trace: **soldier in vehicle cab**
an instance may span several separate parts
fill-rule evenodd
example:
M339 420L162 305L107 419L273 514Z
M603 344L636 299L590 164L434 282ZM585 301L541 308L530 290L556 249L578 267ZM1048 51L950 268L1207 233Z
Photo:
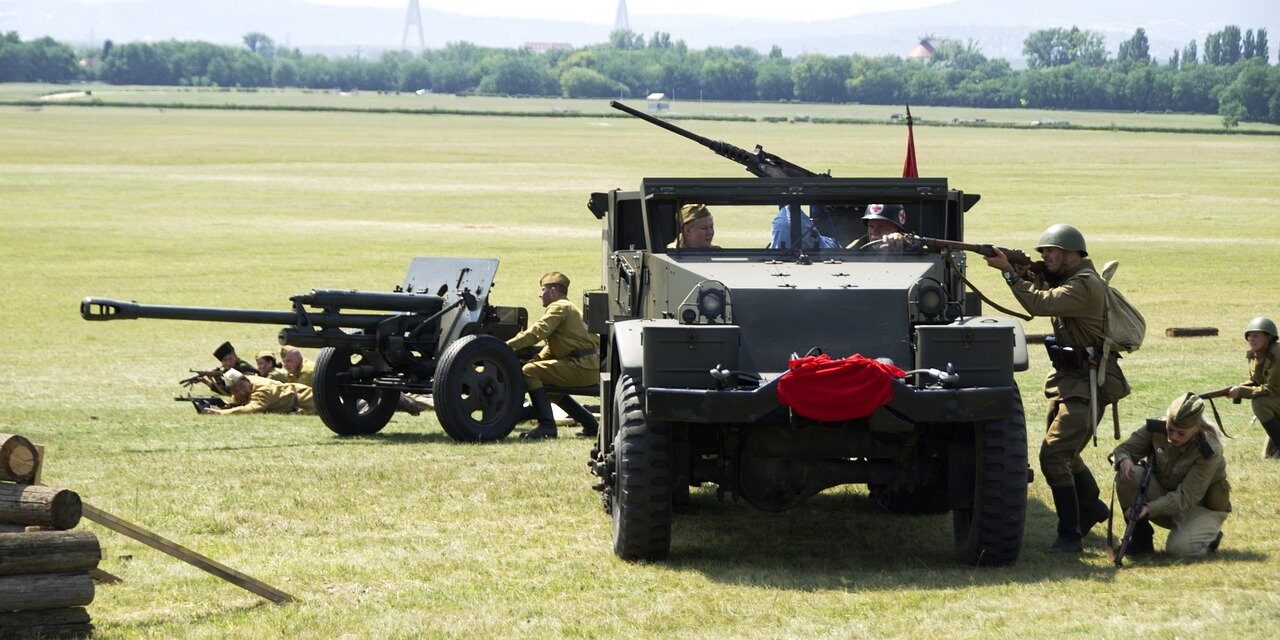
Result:
M680 224L679 234L676 241L676 247L684 249L700 249L704 248L719 249L712 242L715 233L713 216L706 206L701 204L688 204L681 207L678 216Z
M847 247L851 249L878 248L894 251L900 251L910 243L910 237L904 232L908 214L901 204L868 204L862 219L868 233L857 239Z

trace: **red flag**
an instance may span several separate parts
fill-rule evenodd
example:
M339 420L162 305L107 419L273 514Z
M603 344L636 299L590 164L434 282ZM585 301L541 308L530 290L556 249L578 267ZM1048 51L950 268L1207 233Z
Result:
M908 129L908 136L906 156L903 168L903 177L918 177L918 172L914 145L913 130L913 121L908 104L906 108L907 114L906 118Z

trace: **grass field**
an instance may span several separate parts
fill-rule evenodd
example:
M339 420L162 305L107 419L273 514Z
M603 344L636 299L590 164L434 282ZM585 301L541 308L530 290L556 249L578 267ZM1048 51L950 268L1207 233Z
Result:
M271 107L289 106L302 108L443 110L453 112L522 112L620 115L604 99L514 98L445 94L381 93L371 91L342 93L334 91L289 89L231 90L212 88L95 85L11 84L0 84L0 101L39 99L50 104L93 101L142 104L184 104L204 106L237 105ZM1026 126L1035 121L1068 121L1072 126L1223 130L1221 117L1215 114L1164 114L1131 112L914 106L912 115L926 124L983 119L989 124ZM683 99L669 101L670 116L738 116L752 118L826 118L889 122L890 115L904 112L902 105L882 105L762 102L730 102ZM1238 130L1274 134L1280 131L1280 125L1261 123L1242 123ZM644 105L643 97L623 101L633 105Z
M315 287L391 289L415 255L493 256L502 259L494 302L537 307L536 277L555 267L574 279L573 296L599 284L598 226L584 206L589 191L636 186L642 176L743 176L733 164L642 123L624 120L0 106L0 266L5 276L0 319L0 431L20 433L49 448L44 480L299 596L298 604L278 607L92 524L104 544L104 568L125 578L121 585L101 586L90 610L102 638L235 637L937 637L1272 637L1280 618L1280 466L1257 459L1263 436L1257 425L1227 445L1234 504L1222 555L1188 564L1153 558L1114 572L1095 531L1080 559L1046 555L1054 524L1049 492L1039 477L1031 487L1025 547L1017 566L975 570L950 561L950 518L882 516L859 487L828 492L787 514L764 514L695 489L691 511L676 518L672 560L658 564L621 563L609 551L610 529L584 465L590 442L572 437L538 444L456 445L431 418L398 417L378 436L340 440L310 417L208 418L169 400L187 367L212 365L211 350L226 338L248 353L274 346L274 327L167 322L84 323L75 312L80 297L93 294L159 303L286 309L288 296ZM1123 263L1114 283L1142 308L1151 328L1147 345L1123 362L1135 392L1121 407L1127 431L1159 413L1177 392L1221 387L1244 378L1242 327L1255 314L1280 316L1279 137L940 128L916 131L921 172L984 197L967 219L967 236L1029 249L1048 224L1066 220L1084 229L1095 258ZM698 122L698 132L747 147L757 143L795 162L840 176L893 176L901 167L904 131L892 127ZM1045 406L1037 392L1048 361L1034 350L1030 371L1022 375L1034 459ZM729 238L765 238L767 220L716 221ZM1162 333L1169 326L1218 326L1218 338L1169 339ZM1012 300L993 271L973 270L978 285L1006 304ZM1249 411L1227 403L1223 413L1233 434L1243 428ZM1088 460L1099 471L1113 441L1105 433Z

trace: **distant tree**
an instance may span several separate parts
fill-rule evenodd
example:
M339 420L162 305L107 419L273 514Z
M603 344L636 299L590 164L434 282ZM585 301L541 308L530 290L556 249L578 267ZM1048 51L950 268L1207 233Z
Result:
M273 65L271 73L271 81L273 86L280 87L291 87L298 86L298 68L297 63L288 58L277 58Z
M1172 53L1169 59L1169 64L1172 68L1176 69L1180 67L1180 51L1175 48Z
M627 30L615 30L609 34L609 44L611 48L622 50L630 50L643 49L645 44L643 35Z
M273 58L275 54L275 45L274 40L265 34L260 32L250 32L241 37L249 50L265 58Z
M1232 64L1241 59L1241 36L1240 27L1233 25L1229 25L1220 32L1221 60L1220 64Z
M1258 61L1243 64L1234 80L1224 88L1219 96L1220 113L1231 113L1238 116L1238 120L1265 121L1269 115L1269 100L1278 88L1269 85L1272 75L1268 73L1267 66Z
M626 87L615 81L611 80L595 70L577 67L566 70L561 76L560 81L563 95L567 97L593 97L598 98L618 96L626 92Z
M666 32L655 32L651 37L647 46L652 49L669 49L671 46L670 34Z
M742 100L750 100L756 96L756 85L757 73L755 67L741 59L730 57L716 56L704 62L701 70L700 81L706 98L727 100L731 99Z
M780 59L784 58L783 53L781 47L777 45L773 45L770 50L768 54L768 58L773 59Z
M401 65L400 70L401 75L399 83L399 88L404 91L428 90L432 88L431 66L427 59L419 56Z
M1256 54L1256 46L1254 33L1252 29L1248 29L1245 34L1241 51L1242 59L1248 60L1254 58Z
M784 58L771 56L759 65L756 77L756 94L758 99L768 101L788 100L794 98L794 84L791 77L791 66L789 61Z
M1193 65L1197 63L1199 59L1197 48L1197 41L1193 38L1182 51L1182 63L1184 67L1188 65Z
M1069 64L1078 61L1090 66L1100 66L1106 62L1105 41L1101 33L1088 30L1081 30L1076 25L1068 29L1056 28L1033 31L1024 41L1023 53L1030 68L1036 69Z
M1208 34L1205 38L1203 55L1205 64L1215 65L1222 65L1221 34L1217 32Z
M114 45L113 41L110 39L106 39L103 43L101 51L100 60L105 60L109 55Z
M1222 102L1219 109L1219 114L1222 118L1222 121L1225 128L1230 128L1237 127L1242 119L1247 115L1245 108L1237 101L1230 101L1228 102Z
M856 56L851 63L851 74L846 83L846 88L849 99L864 104L897 104L903 101L904 84L907 78L906 65L901 59L894 56L871 58Z
M1117 56L1117 60L1121 62L1135 62L1145 64L1150 62L1149 47L1149 43L1144 28L1137 28L1133 36L1129 39L1120 43Z
M1259 28L1256 33L1255 38L1255 58L1262 60L1266 64L1270 64L1270 58L1269 45L1267 37L1267 30L1264 28Z
M849 72L847 65L843 65L834 58L819 54L806 54L798 57L792 67L792 79L795 86L795 96L802 101L826 102L843 102L846 96L845 85Z
M480 82L480 91L513 95L555 95L559 93L560 86L545 63L540 60L527 56L515 56L500 60Z

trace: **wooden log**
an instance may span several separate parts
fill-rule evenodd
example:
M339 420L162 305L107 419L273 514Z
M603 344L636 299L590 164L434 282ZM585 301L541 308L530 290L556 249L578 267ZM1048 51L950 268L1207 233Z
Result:
M1219 329L1215 327L1171 327L1166 329L1165 333L1166 337L1186 337L1217 336L1219 333Z
M74 573L59 573L0 576L0 611L18 611L86 606L92 602L94 595L94 584L86 571Z
M21 483L32 483L35 478L39 456L35 446L27 439L19 435L7 434L0 434L0 480L6 480Z
M83 571L96 567L101 559L101 549L97 537L91 531L55 531L0 534L0 575L62 573Z
M36 485L0 483L0 522L51 527L61 530L74 528L81 518L82 510L80 496L73 491Z
M0 612L0 638L60 638L89 635L92 631L89 613L82 607L30 611Z

